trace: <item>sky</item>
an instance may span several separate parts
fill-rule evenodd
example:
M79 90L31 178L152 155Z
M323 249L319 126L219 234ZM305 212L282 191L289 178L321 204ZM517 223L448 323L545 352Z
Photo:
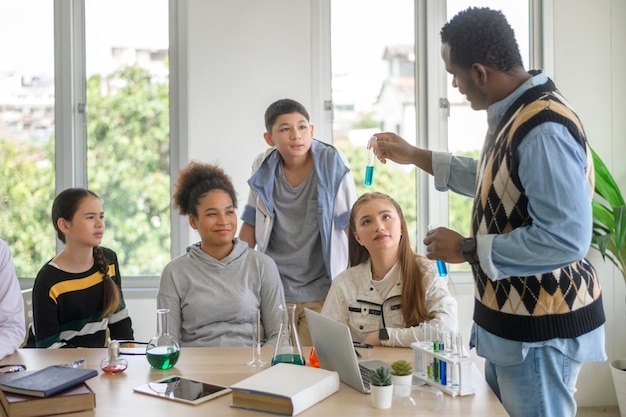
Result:
M355 103L358 110L369 112L378 95L387 73L387 66L382 60L385 46L396 44L414 44L414 0L331 0L331 43L334 101L337 105L346 102ZM111 72L110 50L116 46L132 46L144 48L163 48L168 46L167 0L86 0L87 75ZM13 58L0 60L0 79L3 72L16 70L28 74L53 74L54 51L53 44L53 0L1 0L0 5L0 36L5 40L14 37L15 41L0 41L0 56ZM448 18L470 5L490 7L503 10L516 32L518 39L528 39L527 0L447 0ZM450 87L448 93L450 101L463 101L457 90ZM520 42L523 57L528 56L528 42ZM477 131L482 130L482 120L476 126Z
M11 59L0 59L0 72L11 70L26 72L42 66L47 66L52 74L54 58L52 24L53 1L47 0L13 0L0 2L0 35L3 40L0 44L0 57L11 57ZM16 14L25 18L16 18ZM13 37L14 41L7 41Z
M331 0L331 34L332 72L337 81L332 85L336 90L339 84L345 93L345 100L355 102L358 108L369 107L380 91L381 85L387 73L386 65L382 60L385 46L396 44L414 44L414 35L413 0ZM336 103L342 101L343 97L333 97Z
M413 0L331 0L331 19L333 43L332 56L334 73L340 74L349 71L356 85L363 86L363 81L383 78L386 70L380 60L386 45L398 43L413 43L414 36L413 19ZM87 34L87 44L93 53L88 58L88 71L102 65L99 56L112 46L128 44L145 47L158 47L168 44L168 38L167 24L167 0L90 0L86 2ZM0 4L0 33L4 39L17 36L17 42L0 42L0 56L17 57L11 60L0 60L0 71L11 69L22 71L31 71L35 68L52 66L54 56L52 19L54 2L50 0L2 0ZM522 34L524 14L519 12L520 7L527 7L528 0L448 0L448 15L452 15L469 4L503 9L519 36L527 36L527 30ZM25 18L15 18L15 13Z
M415 36L414 27L414 0L331 0L332 71L336 78L349 73L346 88L352 88L348 95L358 102L373 102L380 90L380 85L387 72L386 66L381 60L385 46L395 44L413 44ZM471 6L489 7L503 11L520 39L528 39L528 25L527 14L523 11L528 8L528 0L447 0L448 19L459 11ZM520 42L522 56L528 56L528 43Z
M331 28L332 50L333 100L335 104L354 103L357 112L367 113L371 111L387 75L387 67L381 59L385 46L396 44L413 44L415 36L414 29L414 0L331 0ZM453 106L448 121L448 151L467 151L477 149L481 146L486 128L486 118L483 112L475 112L467 105L462 106ZM526 64L528 53L528 0L447 0L447 20L460 11L470 6L487 7L502 10L515 31L523 58ZM448 77L448 99L453 103L466 103L465 97L451 86L451 78ZM354 142L367 140L369 136L367 132L363 132ZM350 134L351 139L357 135L356 131Z
M89 76L103 66L111 47L129 45L147 48L167 47L169 42L167 17L168 11L168 0L87 0L86 5L87 71ZM0 35L4 40L0 45L0 57L12 56L11 60L0 59L0 71L15 70L26 73L41 71L52 74L54 62L53 0L1 0L0 5ZM11 42L5 41L15 36L15 41Z

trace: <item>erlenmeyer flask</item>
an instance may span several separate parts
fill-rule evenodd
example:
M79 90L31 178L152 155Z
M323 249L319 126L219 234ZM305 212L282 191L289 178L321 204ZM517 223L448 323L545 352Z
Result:
M300 344L295 321L295 313L296 305L292 304L286 305L282 303L279 307L281 311L281 321L279 334L273 358L270 364L274 365L278 363L289 363L293 364L304 365L305 363Z
M169 335L167 315L170 309L157 309L157 333L149 342L146 349L146 357L148 361L153 368L165 370L174 366L178 361L180 353L180 348L178 343L173 336Z

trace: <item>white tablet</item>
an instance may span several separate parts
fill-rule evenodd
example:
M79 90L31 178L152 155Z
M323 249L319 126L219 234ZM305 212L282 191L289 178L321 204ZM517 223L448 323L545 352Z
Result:
M224 386L193 380L178 376L170 376L165 378L155 381L133 388L135 392L141 393L195 405L231 392L230 388Z

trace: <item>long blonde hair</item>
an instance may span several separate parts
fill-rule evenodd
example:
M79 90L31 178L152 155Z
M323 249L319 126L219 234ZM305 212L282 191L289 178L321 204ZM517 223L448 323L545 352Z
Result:
M430 261L416 254L411 247L407 225L401 208L395 200L386 194L378 192L362 194L354 204L351 211L348 236L349 246L349 267L355 266L365 262L370 259L370 255L366 248L355 239L356 225L355 214L362 205L375 199L382 199L392 203L400 219L401 227L401 235L398 250L398 262L400 266L402 287L401 302L403 318L407 327L415 326L422 322L435 318L428 311L425 304L425 294L422 284L424 272L429 267Z

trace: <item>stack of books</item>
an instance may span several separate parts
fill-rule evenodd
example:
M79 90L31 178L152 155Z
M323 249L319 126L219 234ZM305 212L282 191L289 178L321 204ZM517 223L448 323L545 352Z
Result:
M95 408L95 394L84 381L98 375L97 370L74 368L63 366L51 366L38 371L0 374L0 416L13 417L29 417L42 416L89 410Z

